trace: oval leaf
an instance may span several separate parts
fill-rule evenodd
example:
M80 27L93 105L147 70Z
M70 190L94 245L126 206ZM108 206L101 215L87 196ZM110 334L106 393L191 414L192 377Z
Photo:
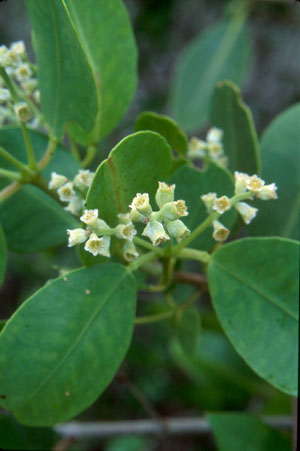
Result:
M226 154L229 158L229 168L232 172L236 171L245 172L251 175L261 173L261 165L259 147L255 126L251 112L247 105L242 100L240 89L230 81L226 81L218 83L213 95L211 111L211 123L224 131L223 141Z
M297 390L298 352L297 348L298 326L298 262L299 244L294 241L277 238L246 238L223 246L213 254L208 270L209 283L213 304L222 325L237 352L242 356L252 369L274 386L286 393L296 396Z
M154 131L160 134L164 137L171 147L174 150L180 155L185 155L188 150L188 142L187 137L183 131L179 128L178 124L169 117L165 115L162 115L151 112L144 112L139 115L135 122L135 131L145 130L149 130Z
M4 279L5 272L7 261L7 254L5 236L2 228L0 224L0 288Z
M74 122L80 125L87 132L91 130L94 124L98 108L96 88L92 72L63 0L46 0L48 1L25 0L34 34L34 46L37 59L39 83L41 94L41 107L48 124L57 138L62 138L66 122Z
M196 131L207 123L209 107L212 93L218 81L227 78L240 85L246 77L250 57L249 40L244 27L244 21L240 16L229 22L223 22L208 28L205 32L198 35L185 49L177 65L171 95L171 110L172 114L184 130L189 132Z
M25 302L7 323L0 336L1 355L0 360L0 397L2 406L13 411L18 421L24 424L35 426L49 426L68 419L76 415L91 404L109 384L123 359L130 342L135 314L136 292L134 279L123 266L114 264L87 267L73 271L66 276L52 281ZM47 340L41 340L41 331L47 331ZM20 371L23 376L20 384Z
M110 132L123 116L127 109L136 89L137 69L137 53L135 41L127 11L121 0L85 0L66 0L66 4L74 23L92 69L96 81L99 109L94 129L88 136L73 126L70 131L81 144L87 144L93 141L97 141L102 137Z
M258 201L257 206L261 208L258 216L249 227L249 233L252 235L277 235L289 238L299 239L299 220L300 198L299 154L300 132L299 121L300 123L300 103L281 113L271 124L264 133L261 140L262 169L263 177L267 183L275 182L278 187L278 198L275 203L271 202Z
M218 196L225 195L232 196L234 192L233 178L228 171L214 163L211 163L207 170L203 171L185 166L181 168L170 178L170 183L176 183L176 198L185 200L188 208L189 215L183 221L192 232L203 220L207 219L207 210L200 196L212 192L216 192ZM213 229L210 227L191 242L190 246L198 249L209 250L217 243L212 237ZM221 219L225 226L229 228L233 225L237 216L233 209L224 214Z

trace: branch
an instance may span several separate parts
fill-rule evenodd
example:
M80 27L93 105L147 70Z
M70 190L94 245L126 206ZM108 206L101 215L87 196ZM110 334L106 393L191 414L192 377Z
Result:
M176 282L201 286L206 286L208 282L207 283L207 278L205 275L201 274L197 274L180 271L176 271L174 274L174 281Z
M134 435L154 435L158 436L162 434L175 435L193 434L198 435L210 433L212 432L210 424L206 419L198 417L199 418L167 418L163 420L154 419L142 420L115 421L105 422L79 422L75 421L57 425L53 428L58 434L64 437L71 437L76 439L113 437L117 436ZM273 427L280 429L292 429L292 418L289 416L264 416L260 419L265 423Z

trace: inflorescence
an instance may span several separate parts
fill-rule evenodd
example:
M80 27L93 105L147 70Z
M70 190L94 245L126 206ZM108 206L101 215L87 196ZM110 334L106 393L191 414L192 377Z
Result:
M214 161L222 166L227 167L228 159L224 152L223 142L222 144L223 131L215 127L211 127L213 128L209 129L206 136L206 140L202 140L196 137L190 138L188 156L193 159L208 160Z

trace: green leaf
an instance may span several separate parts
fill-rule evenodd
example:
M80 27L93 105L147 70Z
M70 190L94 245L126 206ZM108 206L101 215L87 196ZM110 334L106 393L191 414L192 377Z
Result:
M211 425L219 451L240 451L246 449L249 451L264 451L268 450L277 451L289 451L291 448L290 440L278 431L262 423L257 417L246 414L229 412L231 413L218 413L208 414L207 417Z
M86 144L99 139L110 132L123 116L127 109L136 89L137 67L137 54L135 41L127 11L121 0L91 0L87 1L77 0L66 0L66 4L74 23L92 69L96 83L99 108L95 126L92 133L86 135L74 128L69 129L81 143Z
M65 211L63 207L35 186L27 185L0 205L0 220L6 235L8 249L18 252L37 252L67 242L66 228L76 228L79 223L77 219ZM68 150L59 145L55 154L49 165L42 171L42 175L49 181L52 170L72 178L77 172L79 168L78 164L73 158ZM6 128L0 130L0 144L14 156L24 163L28 160L21 131L17 128ZM47 145L47 136L31 130L30 135L37 159L41 158ZM0 166L12 170L14 168L4 160L0 158ZM6 185L3 178L0 182L0 189Z
M87 197L87 209L99 208L101 218L108 222L109 226L114 226L118 223L116 215L120 212L126 213L129 209L129 205L136 194L145 192L149 193L152 204L154 206L154 196L158 186L158 181L163 181L167 179L170 173L171 161L171 152L168 144L163 137L154 132L142 131L128 136L121 141L110 153L109 157L101 163L97 171Z
M188 354L195 354L196 350L197 341L201 326L201 318L199 312L195 309L188 309L184 310L180 318L179 324L177 324L176 331L176 337L184 352Z
M171 113L185 131L194 132L205 126L208 120L209 107L212 93L218 81L227 78L240 85L246 79L250 56L249 39L244 26L244 21L243 17L237 17L228 22L221 22L200 33L184 50L177 64L171 94Z
M53 449L54 446L59 439L54 431L49 428L30 428L17 423L13 417L9 415L2 415L0 418L0 445L2 449L9 450L31 451L35 450L37 451Z
M260 209L256 219L251 224L249 228L249 233L255 236L259 235L266 236L271 234L290 238L299 239L299 220L300 198L299 150L300 134L299 121L300 123L300 104L298 103L285 111L276 118L265 131L261 140L262 169L263 177L267 183L271 183L275 182L278 187L278 199L275 201L257 201L257 205Z
M177 151L178 155L185 155L188 150L188 142L187 137L183 131L179 128L178 124L169 117L164 115L157 114L152 112L142 112L138 117L135 122L135 131L145 130L149 130L154 131L162 135L166 140L169 144L172 149Z
M2 228L0 223L0 288L4 279L7 261L7 253L5 236Z
M213 303L221 324L237 352L242 356L251 368L273 385L284 392L296 396L297 392L298 350L297 346L298 328L298 262L299 244L295 241L278 238L246 238L225 245L217 250L212 256L208 271L209 284Z
M223 143L226 154L229 158L229 168L232 172L236 171L245 172L251 175L261 173L261 165L259 147L255 126L250 109L242 100L240 89L230 81L224 81L218 83L213 94L211 112L211 123L224 131Z
M79 124L88 133L94 125L98 108L97 103L97 93L92 71L69 15L63 0L50 0L46 2L33 0L25 0L34 35L35 50L37 59L39 83L41 94L41 107L46 120L56 138L62 137L66 123L73 122Z
M183 221L192 232L203 220L207 219L207 213L205 205L201 199L201 195L211 192L216 192L218 196L225 195L232 196L234 192L234 188L232 175L225 169L212 162L207 170L203 171L185 166L179 169L171 178L170 183L176 183L175 195L176 199L185 199L189 214ZM209 227L193 241L191 242L190 246L198 249L209 250L217 243L212 237L213 229ZM233 209L224 214L220 220L226 227L230 228L233 224L237 216Z
M107 264L78 269L49 283L26 301L17 311L7 323L0 336L1 355L0 360L0 397L2 406L13 411L18 421L29 426L49 426L69 419L88 407L103 391L111 381L123 359L131 339L135 312L136 296L135 281L123 265ZM47 331L47 340L41 340L41 331ZM20 374L22 374L22 384L20 384Z

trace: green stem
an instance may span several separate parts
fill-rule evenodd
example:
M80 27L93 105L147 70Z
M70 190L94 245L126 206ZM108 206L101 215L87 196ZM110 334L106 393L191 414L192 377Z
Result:
M28 169L28 167L17 159L2 147L0 145L0 156L4 158L8 161L14 166L22 173L30 174L30 172Z
M159 321L172 317L174 314L174 310L169 310L167 311L159 314L143 316L135 318L134 323L138 325L151 323Z
M39 161L38 166L40 170L42 170L48 165L52 158L55 152L57 145L58 142L56 138L55 137L50 135L48 145L44 154L41 160Z
M46 193L47 195L51 197L59 203L64 206L65 206L65 203L61 202L57 193L57 192L48 188L48 184L47 180L42 177L39 173L35 178L30 181L30 183L36 186Z
M6 85L10 92L12 99L17 102L19 99L19 97L16 89L11 79L7 73L5 69L5 68L0 66L0 74L4 81Z
M78 148L76 143L74 139L69 135L69 139L71 152L74 158L79 162L80 162L80 156Z
M200 261L204 263L208 263L210 259L210 255L207 251L202 251L190 248L186 248L181 250L179 254L178 253L176 257L180 259L190 259Z
M12 183L0 191L0 203L1 203L18 191L22 186L22 183L18 182L14 182Z
M28 130L25 123L21 121L20 120L20 125L22 132L28 158L29 168L33 170L33 171L37 171L38 169L37 161L36 160L35 155L30 136L29 135Z
M143 239L135 236L133 240L135 244L151 251L155 251L157 255L162 256L163 254L163 249L154 246L148 242Z
M8 178L12 180L21 181L22 179L22 178L21 174L15 171L12 171L0 168L0 177L4 177Z
M140 268L144 264L157 258L157 254L155 251L151 251L142 255L130 263L127 267L128 270L131 271L135 271Z
M97 146L96 144L92 144L87 148L87 152L85 158L81 161L81 165L84 169L85 168L91 163L95 156L97 148Z

